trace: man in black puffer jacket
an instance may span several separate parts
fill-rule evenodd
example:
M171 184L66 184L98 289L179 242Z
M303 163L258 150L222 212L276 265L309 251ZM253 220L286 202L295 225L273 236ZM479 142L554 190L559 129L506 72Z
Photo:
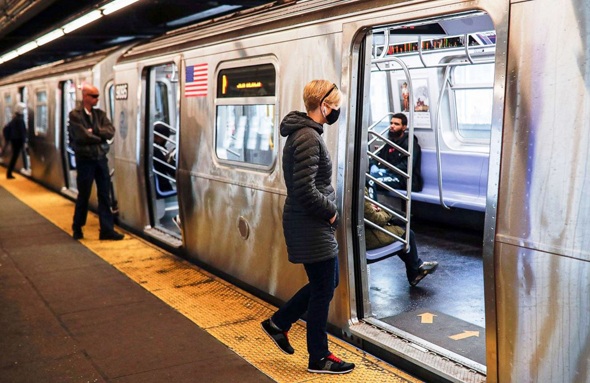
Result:
M14 117L7 125L4 130L5 139L11 143L12 151L12 156L7 171L7 179L12 179L16 178L12 174L19 155L20 155L27 140L27 131L24 119L24 112L27 106L23 103L17 103L16 110Z
M341 94L336 85L324 80L314 80L304 87L304 100L307 113L291 112L282 121L280 129L282 137L288 137L283 152L283 169L287 191L287 196L283 217L283 228L290 262L303 264L310 282L302 288L278 311L269 319L262 322L262 328L282 351L288 354L294 353L287 336L288 329L307 311L307 346L309 354L308 371L316 373L347 373L354 369L354 364L345 362L336 357L329 351L326 331L329 307L335 289L338 284L338 246L334 235L337 224L337 208L335 204L335 192L331 184L332 166L330 155L321 136L324 122L330 125L338 120Z

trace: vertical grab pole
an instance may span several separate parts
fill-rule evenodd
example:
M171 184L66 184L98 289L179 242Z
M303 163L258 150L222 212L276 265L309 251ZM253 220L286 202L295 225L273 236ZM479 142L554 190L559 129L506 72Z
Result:
M411 76L408 68L402 60L396 57L390 57L389 59L397 63L403 70L408 83L409 99L410 100L409 117L408 126L409 124L409 138L408 151L410 155L408 158L408 167L407 171L408 177L406 190L408 199L406 202L406 222L405 239L406 241L405 250L408 251L410 246L410 241L409 237L410 235L411 197L412 185L413 163L413 153L414 131L414 119L413 96L413 86Z
M440 118L442 101L447 85L449 78L451 68L449 65L445 70L443 82L439 96L435 117L435 139L437 162L437 169L438 179L439 195L440 203L443 208L450 210L450 208L445 204L443 196L442 175L441 153L440 146L439 138L440 134Z

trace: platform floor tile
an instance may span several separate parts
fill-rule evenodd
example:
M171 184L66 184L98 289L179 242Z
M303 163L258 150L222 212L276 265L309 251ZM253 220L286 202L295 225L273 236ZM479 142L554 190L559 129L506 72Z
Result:
M165 369L155 368L148 374L142 375L146 368L164 363L157 349L147 351L141 365L131 365L123 359L114 358L107 348L94 347L93 359L118 382L156 382L170 380L169 374L174 371L191 375L206 365L207 374L218 379L232 372L237 373L248 364L223 365L230 349L277 382L419 382L415 378L335 337L329 336L330 348L339 357L357 364L357 368L350 374L336 376L307 373L307 355L304 322L300 321L293 326L290 337L297 353L292 356L282 355L262 331L259 323L270 316L277 308L219 278L127 232L124 241L98 241L98 218L90 213L84 230L85 238L79 242L138 284L189 319L227 347L223 349L212 349L207 358L190 362L186 354L191 352L191 345L200 342L197 338L178 339L184 346L174 364ZM183 337L182 332L175 329L175 319L161 316L162 310L141 300L141 294L120 298L128 304L100 307L100 303L86 311L62 314L63 321L73 329L72 334L84 344L101 342L86 334L88 329L101 326L113 336L126 339L130 346L123 353L131 353L140 348L145 336L144 326L156 326L158 337ZM0 178L0 185L62 230L61 245L70 241L73 206L72 202L18 175L16 180L10 181ZM124 332L125 311L135 307L145 311L145 316L134 325L135 330ZM49 276L42 287L49 296L54 295L53 306L57 311L68 312L68 303L58 297L59 288L52 289ZM58 270L75 276L74 281L84 281L84 270ZM17 252L26 244L21 241L14 241L8 245ZM28 219L33 225L38 221L31 215ZM102 293L89 289L89 295ZM71 293L68 299L76 299L76 293ZM26 256L16 262L26 263ZM58 245L61 241L51 241L51 245ZM103 291L106 297L110 297L110 291ZM139 301L129 303L133 298ZM187 377L186 382L194 381Z

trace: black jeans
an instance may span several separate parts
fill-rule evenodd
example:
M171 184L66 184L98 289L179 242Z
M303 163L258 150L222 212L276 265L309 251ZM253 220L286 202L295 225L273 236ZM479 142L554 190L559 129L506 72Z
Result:
M327 322L330 303L333 297L335 288L339 285L339 267L337 257L329 260L304 265L308 278L310 282L303 287L282 307L272 316L272 320L275 325L284 331L289 331L290 327L307 311L307 346L310 362L316 362L329 355L327 332Z
M388 186L392 187L394 189L405 190L407 186L407 183L405 179L396 173L395 172L382 169L376 170L373 169L369 174ZM374 187L379 191L385 191L387 190L378 184L373 185L373 181L369 181L370 186Z
M18 157L21 153L23 151L24 141L22 140L11 140L12 154L7 171L7 176L11 176L17 161ZM26 167L26 163L24 163L25 168Z
M100 225L100 230L104 232L109 232L114 230L114 219L110 208L111 204L110 197L110 178L108 165L108 161L106 158L99 160L89 160L76 157L77 171L77 180L78 196L76 203L73 224L73 228L82 228L86 223L88 209L88 205L93 183L96 179L98 203L98 209Z
M406 252L401 251L398 255L403 262L405 263L407 276L410 281L415 277L419 270L420 265L424 262L418 256L417 246L415 240L414 233L411 229L409 238L410 242L410 251L406 253Z

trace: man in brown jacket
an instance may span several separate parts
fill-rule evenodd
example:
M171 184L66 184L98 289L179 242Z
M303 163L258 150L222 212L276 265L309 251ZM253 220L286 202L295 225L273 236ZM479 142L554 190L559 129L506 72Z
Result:
M410 229L410 247L407 253L402 250L396 254L402 259L406 266L407 277L411 286L416 286L426 275L434 273L438 266L438 262L424 262L418 257L417 247L414 236L414 232ZM401 237L405 234L405 230L399 226L389 224L393 217L392 215L366 200L364 201L364 218L383 228L391 233ZM366 249L369 250L384 247L394 242L395 238L373 228L369 225L365 225L365 235ZM365 195L368 195L368 191L365 187Z

